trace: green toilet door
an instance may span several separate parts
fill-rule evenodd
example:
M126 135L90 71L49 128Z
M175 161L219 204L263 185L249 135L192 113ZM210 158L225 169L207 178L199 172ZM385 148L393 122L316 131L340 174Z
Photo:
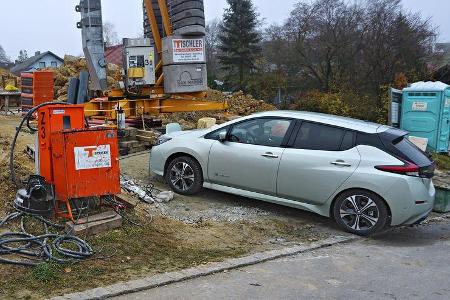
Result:
M443 105L440 126L440 130L437 150L440 152L448 152L449 150L450 125L450 89L448 89L444 92L442 104Z

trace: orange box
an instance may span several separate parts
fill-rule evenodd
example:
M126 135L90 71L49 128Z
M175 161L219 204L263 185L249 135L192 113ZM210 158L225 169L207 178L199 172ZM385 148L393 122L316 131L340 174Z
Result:
M64 130L83 129L85 121L84 118L84 105L48 105L40 108L37 113L38 125L38 157L39 155L38 164L39 175L45 178L47 182L54 184L52 152L51 134L55 132L60 132Z
M70 130L52 133L51 139L53 158L53 169L55 193L57 201L67 201L71 199L119 194L121 192L120 181L119 155L117 135L117 130L108 128L92 128L94 129Z
M54 75L53 71L49 70L43 71L35 71L32 73L22 73L21 76L22 98L26 100L22 104L23 108L26 110L45 102L53 101L54 97Z

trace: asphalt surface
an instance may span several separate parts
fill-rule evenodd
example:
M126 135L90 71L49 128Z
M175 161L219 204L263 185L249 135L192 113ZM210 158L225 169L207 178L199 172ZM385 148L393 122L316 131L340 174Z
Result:
M355 242L336 246L239 269L119 297L115 299L369 299L450 299L450 219L441 222L413 227L396 229L373 238L359 240Z

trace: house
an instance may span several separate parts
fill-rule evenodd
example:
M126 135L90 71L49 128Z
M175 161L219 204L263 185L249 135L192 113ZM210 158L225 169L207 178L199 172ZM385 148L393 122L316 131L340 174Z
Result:
M446 53L450 53L450 43L436 43L434 47L434 52L437 53L442 53L442 54Z
M0 68L5 70L9 70L10 68L14 66L14 64L9 62L0 62Z
M450 61L449 63L441 67L434 72L433 76L434 80L443 82L450 85Z
M124 66L123 65L123 46L121 45L115 45L117 46L106 47L105 52L105 58L108 64L109 63L114 64L120 67Z
M9 70L14 74L19 77L22 72L30 72L41 69L48 68L58 68L64 63L63 59L53 53L49 51L42 53L38 52L35 53L35 56L29 58L23 62L16 65Z

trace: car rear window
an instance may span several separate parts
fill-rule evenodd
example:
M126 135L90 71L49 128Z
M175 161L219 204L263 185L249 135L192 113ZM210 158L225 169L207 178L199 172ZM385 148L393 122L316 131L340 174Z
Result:
M404 158L417 165L422 166L430 164L431 161L426 154L411 142L410 142L406 136L404 136L396 139L392 142L393 146L402 154L403 154L403 158Z

